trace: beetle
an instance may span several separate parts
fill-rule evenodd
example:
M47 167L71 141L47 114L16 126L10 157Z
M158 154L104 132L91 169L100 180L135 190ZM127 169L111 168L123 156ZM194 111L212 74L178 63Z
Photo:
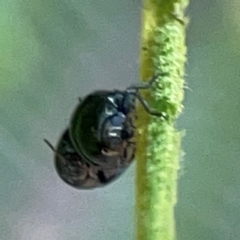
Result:
M44 139L47 144L55 153L55 166L58 173L62 180L74 187L80 189L89 189L104 186L114 180L124 172L134 159L136 147L134 136L135 130L134 122L136 117L135 105L137 99L148 114L158 117L165 117L163 113L151 109L138 90L149 89L158 78L160 73L152 78L149 82L138 85L129 86L125 91L115 90L109 91L105 90L101 91L96 91L83 98L77 106L70 120L69 128L65 130L55 150L53 146L48 140Z

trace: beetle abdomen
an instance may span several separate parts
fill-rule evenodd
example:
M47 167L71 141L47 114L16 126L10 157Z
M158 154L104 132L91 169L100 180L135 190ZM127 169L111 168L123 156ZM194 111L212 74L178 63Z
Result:
M78 154L74 148L69 135L69 131L67 129L62 136L58 144L55 155L55 164L57 171L59 175L65 182L74 187L81 189L89 189L103 186L109 183L123 173L124 171L129 165L133 159L135 150L131 151L131 153L128 153L128 159L124 159L124 157L119 155L107 156L103 154L97 156L102 160L103 164L101 165L93 164L88 164L83 157ZM106 158L108 163L110 159L111 164L104 164Z

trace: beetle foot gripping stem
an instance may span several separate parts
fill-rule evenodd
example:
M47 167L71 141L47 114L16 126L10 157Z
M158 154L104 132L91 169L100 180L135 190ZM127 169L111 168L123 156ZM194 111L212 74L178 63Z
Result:
M149 114L153 116L160 117L164 117L162 118L167 119L167 115L162 112L160 112L156 110L150 108L147 102L142 96L139 91L140 90L146 90L152 87L153 84L155 83L159 76L166 76L169 74L165 73L159 73L151 78L149 82L145 83L141 83L136 85L133 85L127 88L127 90L129 93L130 94L137 96L136 97L139 101L143 107L145 111Z

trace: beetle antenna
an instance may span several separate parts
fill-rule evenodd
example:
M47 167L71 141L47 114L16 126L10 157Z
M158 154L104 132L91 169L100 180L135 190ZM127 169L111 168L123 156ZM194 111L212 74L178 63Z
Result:
M52 144L46 139L43 139L44 141L55 154L62 160L63 160L63 161L66 165L67 161L61 154L59 154Z
M53 152L56 152L55 148L53 146L47 139L43 139L44 141L49 147Z

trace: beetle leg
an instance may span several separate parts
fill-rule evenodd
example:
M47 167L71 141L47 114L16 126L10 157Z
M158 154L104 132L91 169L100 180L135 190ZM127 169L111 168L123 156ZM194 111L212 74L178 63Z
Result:
M159 117L163 117L166 118L166 116L161 112L159 112L155 110L151 109L146 101L139 92L139 90L144 90L151 88L154 83L155 83L159 76L166 76L169 74L165 73L159 73L151 78L149 82L145 83L139 83L141 84L131 86L127 88L128 93L136 96L136 97L139 101L147 113L151 115Z
M163 117L166 118L166 116L161 112L159 112L150 108L148 104L144 98L138 93L136 95L137 98L140 102L147 113L151 115L159 117Z
M154 83L155 83L159 76L166 76L169 74L165 73L161 73L157 74L151 78L149 82L143 82L139 84L133 85L127 88L127 90L136 90L136 91L140 90L147 89L151 88Z
M115 156L120 154L116 151L112 151L105 148L104 147L101 151L102 154L106 156Z
M172 17L181 24L181 25L186 26L187 22L182 18L181 19L179 15L178 17L176 13L170 13L171 17Z
M134 126L132 118L130 118L129 121L130 124L133 129L136 129L136 127Z

